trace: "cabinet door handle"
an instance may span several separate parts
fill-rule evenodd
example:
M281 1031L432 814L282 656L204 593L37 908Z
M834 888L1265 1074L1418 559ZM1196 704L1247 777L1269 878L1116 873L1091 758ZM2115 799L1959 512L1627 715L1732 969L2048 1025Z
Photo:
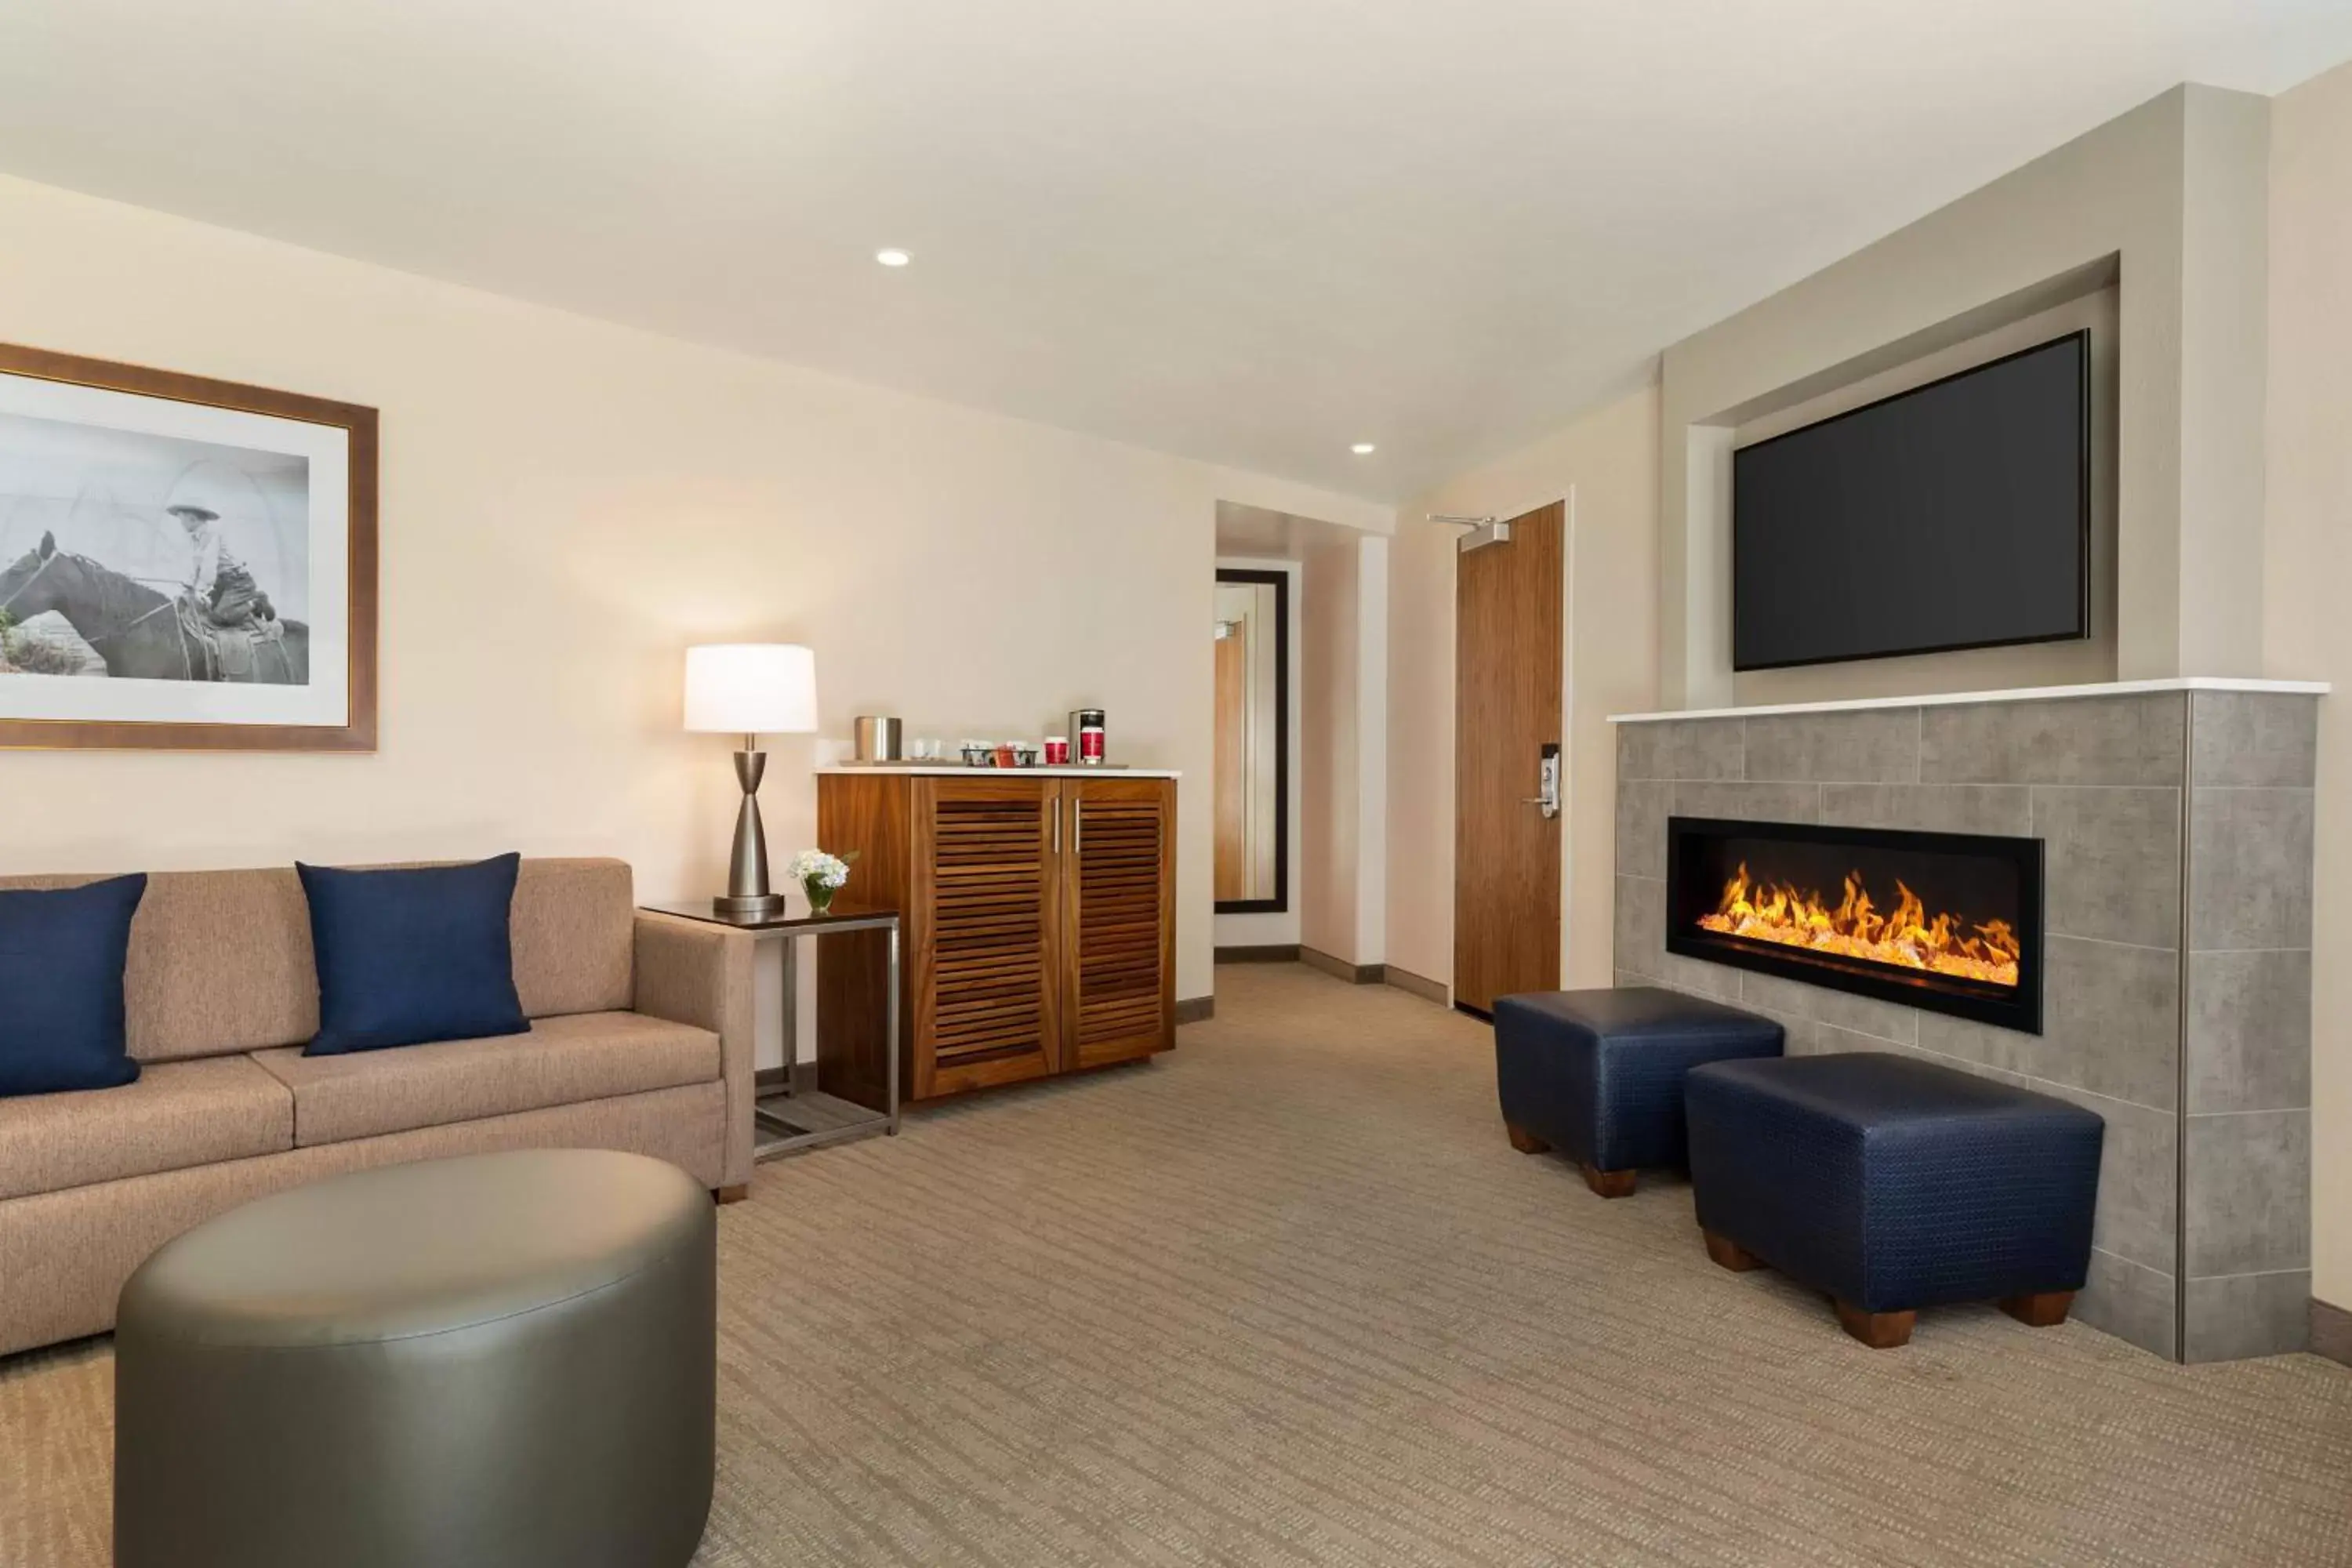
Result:
M1052 803L1052 852L1057 856L1062 852L1062 817L1060 802L1057 797Z
M1082 853L1083 820L1083 802L1072 802L1072 853L1076 854Z

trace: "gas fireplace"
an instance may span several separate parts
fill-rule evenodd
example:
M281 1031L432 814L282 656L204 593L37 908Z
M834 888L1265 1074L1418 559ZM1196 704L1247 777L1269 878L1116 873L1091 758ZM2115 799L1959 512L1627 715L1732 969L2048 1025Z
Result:
M1670 952L2037 1034L2042 1032L2042 845L2040 839L1680 817L1669 818L1667 947Z

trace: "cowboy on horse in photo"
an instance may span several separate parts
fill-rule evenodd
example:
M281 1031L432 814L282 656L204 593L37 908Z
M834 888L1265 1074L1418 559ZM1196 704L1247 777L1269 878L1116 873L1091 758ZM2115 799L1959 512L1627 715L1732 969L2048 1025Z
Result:
M164 510L184 528L194 551L193 573L175 604L184 635L205 652L211 673L198 679L254 680L257 643L281 641L284 631L268 595L261 590L248 569L228 552L222 536L221 513L195 498L177 500Z
M54 531L44 531L36 549L0 573L0 671L49 675L299 685L309 679L309 626L282 617L251 569L229 546L227 530L238 500L235 486L218 483L200 464L173 484L156 520L171 542L164 559L153 563L173 575L132 575L58 546Z

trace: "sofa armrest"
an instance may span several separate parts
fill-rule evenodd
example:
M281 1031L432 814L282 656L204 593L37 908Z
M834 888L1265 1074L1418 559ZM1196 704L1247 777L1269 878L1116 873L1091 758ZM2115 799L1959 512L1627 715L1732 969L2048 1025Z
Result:
M720 1036L727 1117L722 1185L747 1184L752 1170L755 1037L753 963L756 942L750 933L667 915L639 911L635 925L635 1010L647 1016L710 1030Z

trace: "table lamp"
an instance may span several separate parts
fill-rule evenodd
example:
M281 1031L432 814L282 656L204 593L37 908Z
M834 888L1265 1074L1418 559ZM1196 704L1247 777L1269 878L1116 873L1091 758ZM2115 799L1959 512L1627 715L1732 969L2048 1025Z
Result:
M690 647L686 652L685 728L690 731L741 734L744 745L734 753L735 769L743 795L735 829L727 894L712 900L717 913L770 917L782 911L785 900L770 889L768 855L756 796L764 773L765 753L755 747L760 733L808 733L818 728L813 650L800 645L730 644Z

